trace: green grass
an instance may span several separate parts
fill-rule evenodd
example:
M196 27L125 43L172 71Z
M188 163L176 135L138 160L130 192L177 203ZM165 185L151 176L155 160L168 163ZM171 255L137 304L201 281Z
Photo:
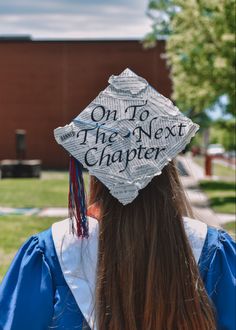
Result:
M233 168L219 164L215 163L213 163L213 174L220 177L231 177L235 179L235 170Z
M225 165L214 163L213 161L213 165L212 169L213 175L220 177L222 177L232 179L232 181L235 181L235 177L236 173L234 169L228 166L223 166ZM204 167L204 157L198 156L194 158L194 162L195 162L202 167Z
M201 181L200 184L201 189L205 192L210 201L210 205L213 209L215 212L222 213L226 213L235 214L235 204L236 200L235 193L235 183L233 182L215 181L209 181L205 180L207 181Z
M0 277L0 281L6 272L16 252L19 248L30 236L46 229L50 227L52 223L61 220L57 218L40 217L32 216L16 216L8 215L6 216L0 216Z
M6 179L0 180L0 206L23 208L31 207L35 208L56 207L67 207L68 193L68 172L49 172L43 172L42 179ZM45 229L50 227L53 222L61 220L57 218L15 215L9 215L5 216L0 216L0 280L1 280L14 256L16 252L26 239L30 236ZM88 186L88 173L84 174L85 185Z
M0 206L15 207L19 208L22 207L29 208L34 207L38 208L51 207L67 207L68 193L68 174L64 172L46 172L44 176L42 176L46 179L6 179L0 180ZM85 184L88 185L88 174L84 173Z

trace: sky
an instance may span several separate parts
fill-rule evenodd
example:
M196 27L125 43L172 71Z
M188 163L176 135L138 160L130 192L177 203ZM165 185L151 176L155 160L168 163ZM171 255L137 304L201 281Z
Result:
M151 30L151 22L146 13L148 0L0 0L0 35L29 35L34 39L139 39L143 38L145 34Z
M223 95L219 97L218 101L213 104L211 108L206 109L206 114L214 121L216 121L220 119L228 120L233 118L234 117L230 114L225 113L226 108L229 102L227 95Z

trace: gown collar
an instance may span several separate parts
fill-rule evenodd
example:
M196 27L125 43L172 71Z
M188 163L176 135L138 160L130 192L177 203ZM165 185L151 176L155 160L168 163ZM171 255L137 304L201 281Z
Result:
M95 324L94 297L96 281L96 270L98 246L98 221L88 215L89 231L89 239L80 239L71 233L69 219L52 224L52 235L56 252L65 280L69 287L75 299L78 306L91 329L97 329ZM196 262L198 263L203 247L207 233L207 225L197 220L184 217L184 227L192 249Z

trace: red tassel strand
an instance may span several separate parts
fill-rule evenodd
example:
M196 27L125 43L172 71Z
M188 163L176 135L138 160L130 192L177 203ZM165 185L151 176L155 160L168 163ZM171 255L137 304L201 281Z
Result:
M75 219L77 229L76 231L78 237L87 238L89 237L88 230L88 224L86 214L86 201L84 188L84 184L82 172L82 167L78 161L72 156L70 158L70 176L69 191L68 202L69 216L72 221L72 228L73 234L75 231L74 226L73 219Z

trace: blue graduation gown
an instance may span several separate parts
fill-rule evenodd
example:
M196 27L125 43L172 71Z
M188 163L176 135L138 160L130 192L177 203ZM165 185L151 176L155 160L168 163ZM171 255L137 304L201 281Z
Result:
M70 243L71 237L65 244L65 249L60 249L61 242L67 239L63 232L65 224L68 228L68 219L67 222L54 228L54 238L52 228L28 239L18 252L0 287L0 330L33 330L56 329L61 330L71 329L83 330L95 325L88 317L93 314L92 310L89 311L89 303L92 298L89 293L94 290L96 263L97 245L91 244L92 255L87 276L83 277L83 273L72 273L70 268L78 264L73 251L78 251L78 242ZM192 230L187 232L197 262L207 291L216 308L218 329L227 330L236 330L235 312L236 308L235 286L236 268L235 261L235 243L226 232L208 227L205 232L204 237ZM93 229L93 234L89 233L92 241L97 238L97 229ZM90 226L95 227L94 220L90 219ZM61 238L57 242L57 232ZM84 250L90 250L86 246ZM190 219L187 224L192 223Z

